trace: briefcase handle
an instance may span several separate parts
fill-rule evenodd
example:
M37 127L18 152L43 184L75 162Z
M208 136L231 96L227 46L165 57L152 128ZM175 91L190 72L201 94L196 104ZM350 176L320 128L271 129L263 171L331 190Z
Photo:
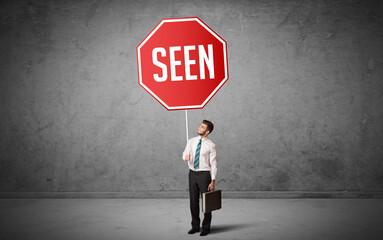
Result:
M210 192L219 191L215 189L214 190L210 190L207 192Z

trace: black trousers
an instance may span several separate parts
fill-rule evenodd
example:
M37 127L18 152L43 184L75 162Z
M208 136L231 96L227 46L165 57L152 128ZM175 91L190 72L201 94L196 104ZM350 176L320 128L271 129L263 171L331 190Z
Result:
M209 171L195 171L189 170L189 186L190 204L190 208L192 219L191 224L192 228L200 229L199 204L199 198L203 193L208 191L208 187L211 182L211 176ZM204 218L202 224L202 228L205 229L210 230L211 220L212 220L212 216L211 212L207 213L204 213Z

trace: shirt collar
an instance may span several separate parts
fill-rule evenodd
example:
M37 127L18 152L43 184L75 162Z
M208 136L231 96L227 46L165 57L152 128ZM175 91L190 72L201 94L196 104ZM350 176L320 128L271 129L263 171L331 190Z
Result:
M208 139L208 137L203 138L200 136L198 136L198 140L202 139L202 141L204 141Z

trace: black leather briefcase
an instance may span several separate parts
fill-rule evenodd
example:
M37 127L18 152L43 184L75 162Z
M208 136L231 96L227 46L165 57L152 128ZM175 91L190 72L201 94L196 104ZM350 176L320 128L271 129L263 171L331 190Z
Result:
M214 190L212 191L206 192L202 194L202 212L207 213L216 210L221 209L222 203L221 190Z

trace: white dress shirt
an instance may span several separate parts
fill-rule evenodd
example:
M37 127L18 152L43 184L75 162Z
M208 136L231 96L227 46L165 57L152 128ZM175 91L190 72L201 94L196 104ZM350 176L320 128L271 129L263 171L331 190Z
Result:
M199 162L199 169L194 169L195 154L196 152L197 146L201 137L197 136L188 140L182 157L185 162L185 156L190 153L191 155L190 160L188 163L189 169L196 171L210 171L212 180L215 180L217 173L217 162L216 155L217 153L216 146L210 139L206 138L202 138L200 153Z

